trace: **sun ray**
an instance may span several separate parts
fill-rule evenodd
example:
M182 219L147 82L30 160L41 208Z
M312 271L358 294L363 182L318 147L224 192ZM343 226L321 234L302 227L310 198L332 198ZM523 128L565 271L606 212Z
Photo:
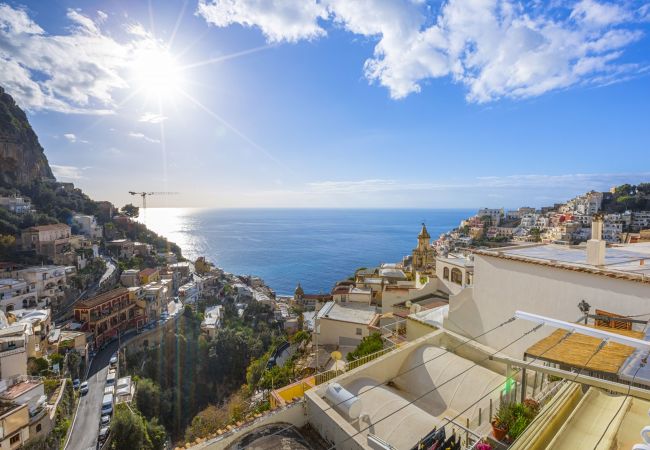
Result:
M180 88L179 92L186 97L189 101L193 103L216 120L229 129L246 142L278 165L291 172L293 171L289 168L276 158L264 148L255 142L235 127L220 116L204 105L198 100Z
M180 68L180 70L185 70L221 62L233 59L255 53L270 49L276 46L270 44L262 46L249 49L234 53L213 58L208 59L201 61L185 65Z
M188 2L188 0L184 0L179 14L177 18L173 29L167 45L168 48L172 48L173 44L179 28L187 6Z
M164 121L161 121L159 125L160 125L160 141L162 157L163 173L163 177L164 187L166 191L168 187L167 155L166 149L166 145L165 128ZM158 110L160 115L164 115L164 111L160 97L158 100Z

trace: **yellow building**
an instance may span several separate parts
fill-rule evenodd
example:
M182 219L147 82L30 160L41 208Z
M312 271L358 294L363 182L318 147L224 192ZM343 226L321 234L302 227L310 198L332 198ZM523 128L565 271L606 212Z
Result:
M138 273L141 285L145 285L154 282L160 281L160 274L158 269L151 268L147 268L142 270Z

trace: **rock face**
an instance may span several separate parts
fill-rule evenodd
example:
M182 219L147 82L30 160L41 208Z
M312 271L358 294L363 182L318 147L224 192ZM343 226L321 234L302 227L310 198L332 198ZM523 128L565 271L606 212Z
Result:
M45 156L44 151L23 110L18 107L12 97L0 86L0 185L7 185L11 186L28 184L35 180L54 179L51 169Z

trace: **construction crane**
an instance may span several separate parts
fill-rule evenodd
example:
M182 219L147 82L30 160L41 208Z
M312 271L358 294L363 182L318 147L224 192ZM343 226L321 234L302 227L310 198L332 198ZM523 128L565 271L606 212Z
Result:
M146 197L152 195L176 195L180 193L176 192L139 192L129 191L129 194L133 195L137 195L141 196L142 200L142 208L146 210Z

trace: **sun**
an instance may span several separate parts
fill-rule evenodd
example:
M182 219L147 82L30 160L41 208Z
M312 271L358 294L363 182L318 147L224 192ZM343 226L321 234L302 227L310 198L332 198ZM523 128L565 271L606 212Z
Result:
M183 79L181 67L175 57L164 47L157 45L149 45L136 52L134 62L132 68L132 80L135 88L144 94L149 97L153 96L159 99L169 98L175 95L182 87Z

